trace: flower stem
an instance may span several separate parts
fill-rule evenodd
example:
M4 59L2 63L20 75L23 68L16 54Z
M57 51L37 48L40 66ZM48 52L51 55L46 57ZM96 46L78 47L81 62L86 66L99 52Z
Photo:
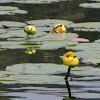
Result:
M67 73L65 77L65 81L66 79L67 81L70 74L71 67L68 67L68 69Z
M28 33L24 38L23 40L26 40L29 35Z

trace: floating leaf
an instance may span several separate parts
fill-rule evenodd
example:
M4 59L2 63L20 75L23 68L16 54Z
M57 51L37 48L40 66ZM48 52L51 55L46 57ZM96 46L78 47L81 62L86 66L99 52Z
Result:
M18 9L18 7L8 6L0 6L0 15L4 15L4 14L9 15L16 14L14 13L26 14L27 12L28 11Z
M0 78L0 82L4 84L17 84L15 83L19 84L17 83L22 84L31 84L44 83L50 83L60 81L64 78L61 76L47 75L10 75L12 76Z
M0 41L0 48L4 48L15 49L20 49L18 48L22 49L20 48L26 48L30 47L35 48L40 45L42 45L40 43L36 42L31 42L33 43L21 41Z
M4 24L4 26L13 27L19 27L27 25L26 24L21 22L9 21L0 21L0 26L1 28Z
M100 3L83 3L79 5L80 7L89 8L100 8Z
M39 20L27 21L28 24L32 24L36 26L36 25L41 26L45 26L46 25L54 27L55 25L59 23L64 23L62 24L68 25L74 23L71 21L62 20L52 19L47 19L43 20ZM52 29L51 27L51 29L50 32Z
M96 40L93 42L100 43L100 39Z
M64 40L57 40L55 41L51 41L43 42L43 45L41 45L40 49L45 50L57 49L63 47L65 47L67 45L77 45L79 43L76 42Z
M78 31L100 31L100 22L87 22L83 23L77 23L69 25L69 27L71 27L76 28L73 30Z
M10 1L6 0L1 0L0 3L12 3L10 2L18 3L22 3L35 4L46 3L59 2L59 0L8 0Z
M75 38L79 36L75 33L60 33L54 34L50 33L42 37L31 39L29 40L32 41L45 41L58 40L66 40L71 38Z
M92 1L100 2L100 0L89 0Z

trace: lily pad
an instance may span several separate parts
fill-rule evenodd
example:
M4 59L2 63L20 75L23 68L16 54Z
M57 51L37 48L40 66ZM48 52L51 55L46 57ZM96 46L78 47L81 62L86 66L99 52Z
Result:
M93 42L100 43L100 39L96 40Z
M100 3L83 3L79 5L80 7L89 8L100 8Z
M69 27L76 28L73 30L78 31L98 31L96 32L100 31L100 22L86 22L84 23L77 23L69 25Z
M15 3L26 3L31 4L29 3L34 4L38 4L43 3L41 4L46 3L59 2L59 0L25 0L27 1L23 0L15 0Z
M92 1L100 2L100 0L89 0Z
M7 32L6 31L5 29L0 29L0 35L3 33ZM2 37L0 37L0 38L1 38Z
M72 24L74 22L70 21L63 20L51 19L46 19L44 20L39 20L27 21L28 24L32 24L36 26L36 25L41 26L45 26L46 25L54 27L56 24L62 23L66 25ZM50 29L50 31L51 31L51 30Z
M37 48L37 46L41 45L40 42L34 42L30 43L32 42L19 41L0 41L0 48L4 48L15 49L25 49L29 47L36 48ZM22 44L23 44L23 45L22 46ZM27 46L27 44L28 44L28 45Z
M24 10L20 10L18 7L8 6L0 6L0 15L6 15L4 14L8 15L12 15L16 13L25 14L28 12Z
M72 47L68 47L67 45L67 49L79 50L80 51L76 53L78 57L83 58L84 61L90 62L96 64L96 63L100 63L100 52L99 54L100 50L100 46L99 43L80 43L77 45Z
M0 78L0 82L4 84L17 84L15 83L19 84L17 83L22 84L31 84L44 83L50 83L60 81L64 78L61 76L47 75L10 75L12 76Z
M67 45L71 45L71 46L79 44L76 42L65 40L57 40L55 41L51 41L43 42L43 43L40 47L40 49L45 50L57 49L63 47L65 47Z
M38 38L30 39L30 41L45 41L58 40L66 40L71 38L75 38L79 36L75 33L60 33L54 34L50 33L42 37Z
M59 72L66 71L68 67L67 67L64 65L53 64L45 63L36 64L32 63L24 63L22 64L16 64L11 66L7 66L6 68L7 72L8 70L11 71L22 73L27 74L38 74L36 75L40 74L38 75L43 74L53 74Z
M19 27L27 25L26 24L21 22L9 21L0 21L0 26L1 28L4 24L4 26L13 27Z

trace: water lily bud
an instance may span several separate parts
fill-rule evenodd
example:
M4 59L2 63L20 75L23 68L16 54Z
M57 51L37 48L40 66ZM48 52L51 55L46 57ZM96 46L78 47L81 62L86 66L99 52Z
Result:
M35 26L29 25L25 27L24 30L27 34L32 35L36 34L36 30Z
M79 59L76 57L74 52L70 51L66 53L63 57L63 64L64 64L72 68L73 67L77 66L79 63Z
M66 33L66 28L64 24L60 23L56 25L55 25L52 31L50 32L53 33Z

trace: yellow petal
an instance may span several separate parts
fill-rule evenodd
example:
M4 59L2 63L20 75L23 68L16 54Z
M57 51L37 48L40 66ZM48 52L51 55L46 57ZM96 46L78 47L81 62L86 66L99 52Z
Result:
M76 57L72 59L69 65L69 67L74 67L78 65L79 63L79 59Z
M66 66L70 66L71 60L74 58L72 57L63 57L63 64L68 65Z
M75 55L75 53L71 51L68 52L63 55L66 57L70 57L68 56L74 57Z

